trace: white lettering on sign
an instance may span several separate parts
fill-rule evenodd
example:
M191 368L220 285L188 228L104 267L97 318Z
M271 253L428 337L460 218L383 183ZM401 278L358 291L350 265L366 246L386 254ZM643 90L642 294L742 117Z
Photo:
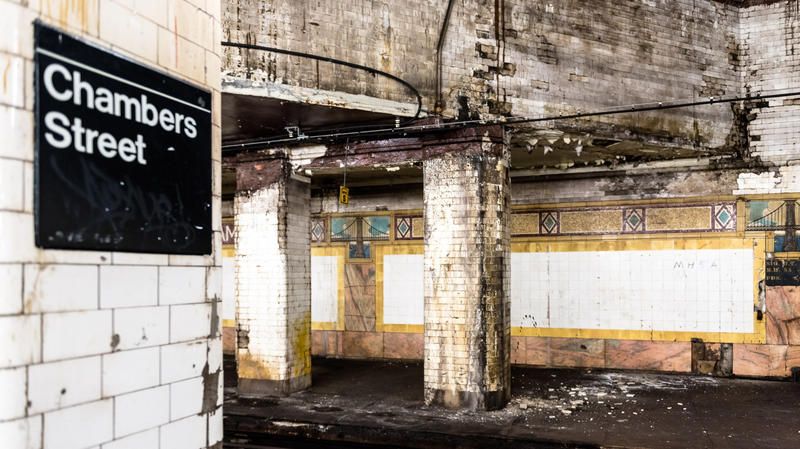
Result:
M57 111L50 111L45 116L45 125L48 130L45 134L45 138L49 144L56 148L63 149L73 146L80 153L94 154L95 147L101 155L107 158L113 158L118 156L125 162L136 162L142 165L147 165L144 155L145 144L142 135L138 134L135 141L128 138L118 139L108 132L101 132L83 127L81 119L76 118L71 122L67 116Z
M165 108L159 110L144 93L137 97L132 97L101 87L96 88L82 79L80 71L67 69L64 65L53 62L44 69L43 78L44 87L53 98L62 102L71 102L75 105L154 127L158 126L165 131L183 135L192 139L197 138L197 124L194 118ZM125 162L146 165L145 151L147 147L141 134L137 134L135 138L118 137L106 132L84 127L80 118L71 119L59 111L49 111L44 118L46 130L45 135L47 142L55 148L64 149L72 147L79 152L89 154L97 153L106 158L118 157Z

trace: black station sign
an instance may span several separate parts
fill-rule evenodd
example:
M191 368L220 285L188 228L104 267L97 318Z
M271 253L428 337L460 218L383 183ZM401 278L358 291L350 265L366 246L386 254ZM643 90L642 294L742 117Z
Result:
M767 286L800 286L800 259L780 259L772 258L766 260L766 273L765 282Z
M183 254L211 254L211 93L180 80L89 44L42 24L35 25L35 109L36 113L35 212L37 247L50 248Z

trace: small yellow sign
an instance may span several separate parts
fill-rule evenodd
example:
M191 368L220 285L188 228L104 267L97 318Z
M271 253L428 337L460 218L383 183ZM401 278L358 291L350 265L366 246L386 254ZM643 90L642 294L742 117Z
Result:
M349 204L349 188L345 186L340 186L339 193L339 203L342 204Z

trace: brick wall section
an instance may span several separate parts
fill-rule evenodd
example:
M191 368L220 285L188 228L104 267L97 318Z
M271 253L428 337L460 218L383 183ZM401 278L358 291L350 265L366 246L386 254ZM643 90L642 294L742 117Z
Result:
M493 3L473 1L458 5L453 16L452 31L445 48L445 85L450 115L454 114L457 96L466 95L482 114L509 112L514 115L534 116L566 114L621 105L737 93L739 88L735 54L737 42L738 16L735 7L708 0L682 0L666 2L645 2L637 0L587 2L578 0L539 2L506 1L498 31ZM733 117L728 104L658 113L607 116L589 120L598 131L621 133L616 127L652 137L667 135L678 138L685 144L713 147L723 146L730 131ZM546 125L586 127L588 123L557 122Z
M800 11L797 2L790 1L750 7L741 10L741 32L743 44L744 89L753 92L784 89L800 90ZM800 102L795 98L778 99L751 103L753 117L749 125L750 148L751 154L769 162L781 164L800 158L800 147L797 136L797 130L800 125Z
M459 115L459 96L467 99L469 112L485 118L498 115L533 116L599 109L624 104L687 99L737 93L741 86L739 74L739 16L737 6L710 0L643 1L627 0L529 2L524 0L484 1L468 0L455 2L443 51L443 90L448 118ZM226 0L223 8L224 38L328 56L388 71L410 82L421 91L426 109L434 109L436 47L447 2L414 1L398 3L389 1L307 2L300 4L290 0ZM414 101L402 85L347 68L284 55L225 48L224 72L241 78L359 94L410 102ZM734 117L729 104L644 114L599 117L566 125L621 136L630 131L649 139L700 147L721 147L732 132Z
M481 409L503 408L510 395L510 311L509 292L510 230L508 223L510 200L508 169L508 154L502 145L479 141L465 144L455 152L434 157L424 162L425 255L424 260L425 309L424 358L425 401L456 408Z
M220 199L219 44L219 2L211 1L135 2L104 0L69 1L65 0L18 1L0 0L0 71L4 74L0 98L0 223L0 331L0 446L9 448L59 449L135 447L139 449L220 447L222 436L222 391L220 327L218 318L220 289ZM214 255L206 257L124 253L41 250L34 247L33 192L33 22L36 18L136 60L213 90Z
M236 288L238 336L237 356L240 394L285 393L302 389L310 385L311 349L310 317L311 297L310 288L309 183L291 177L289 165L282 160L256 163L255 172L261 168L272 174L261 185L249 184L246 190L238 190L235 201L236 248ZM248 166L240 166L237 174L239 189L243 188L242 177L249 173Z

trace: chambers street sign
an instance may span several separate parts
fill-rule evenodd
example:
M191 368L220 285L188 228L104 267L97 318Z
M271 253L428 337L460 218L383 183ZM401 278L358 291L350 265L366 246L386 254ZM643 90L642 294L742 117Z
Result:
M42 24L35 24L36 191L35 198L36 242L39 247L50 248L185 254L211 254L211 94L180 80L84 42Z

